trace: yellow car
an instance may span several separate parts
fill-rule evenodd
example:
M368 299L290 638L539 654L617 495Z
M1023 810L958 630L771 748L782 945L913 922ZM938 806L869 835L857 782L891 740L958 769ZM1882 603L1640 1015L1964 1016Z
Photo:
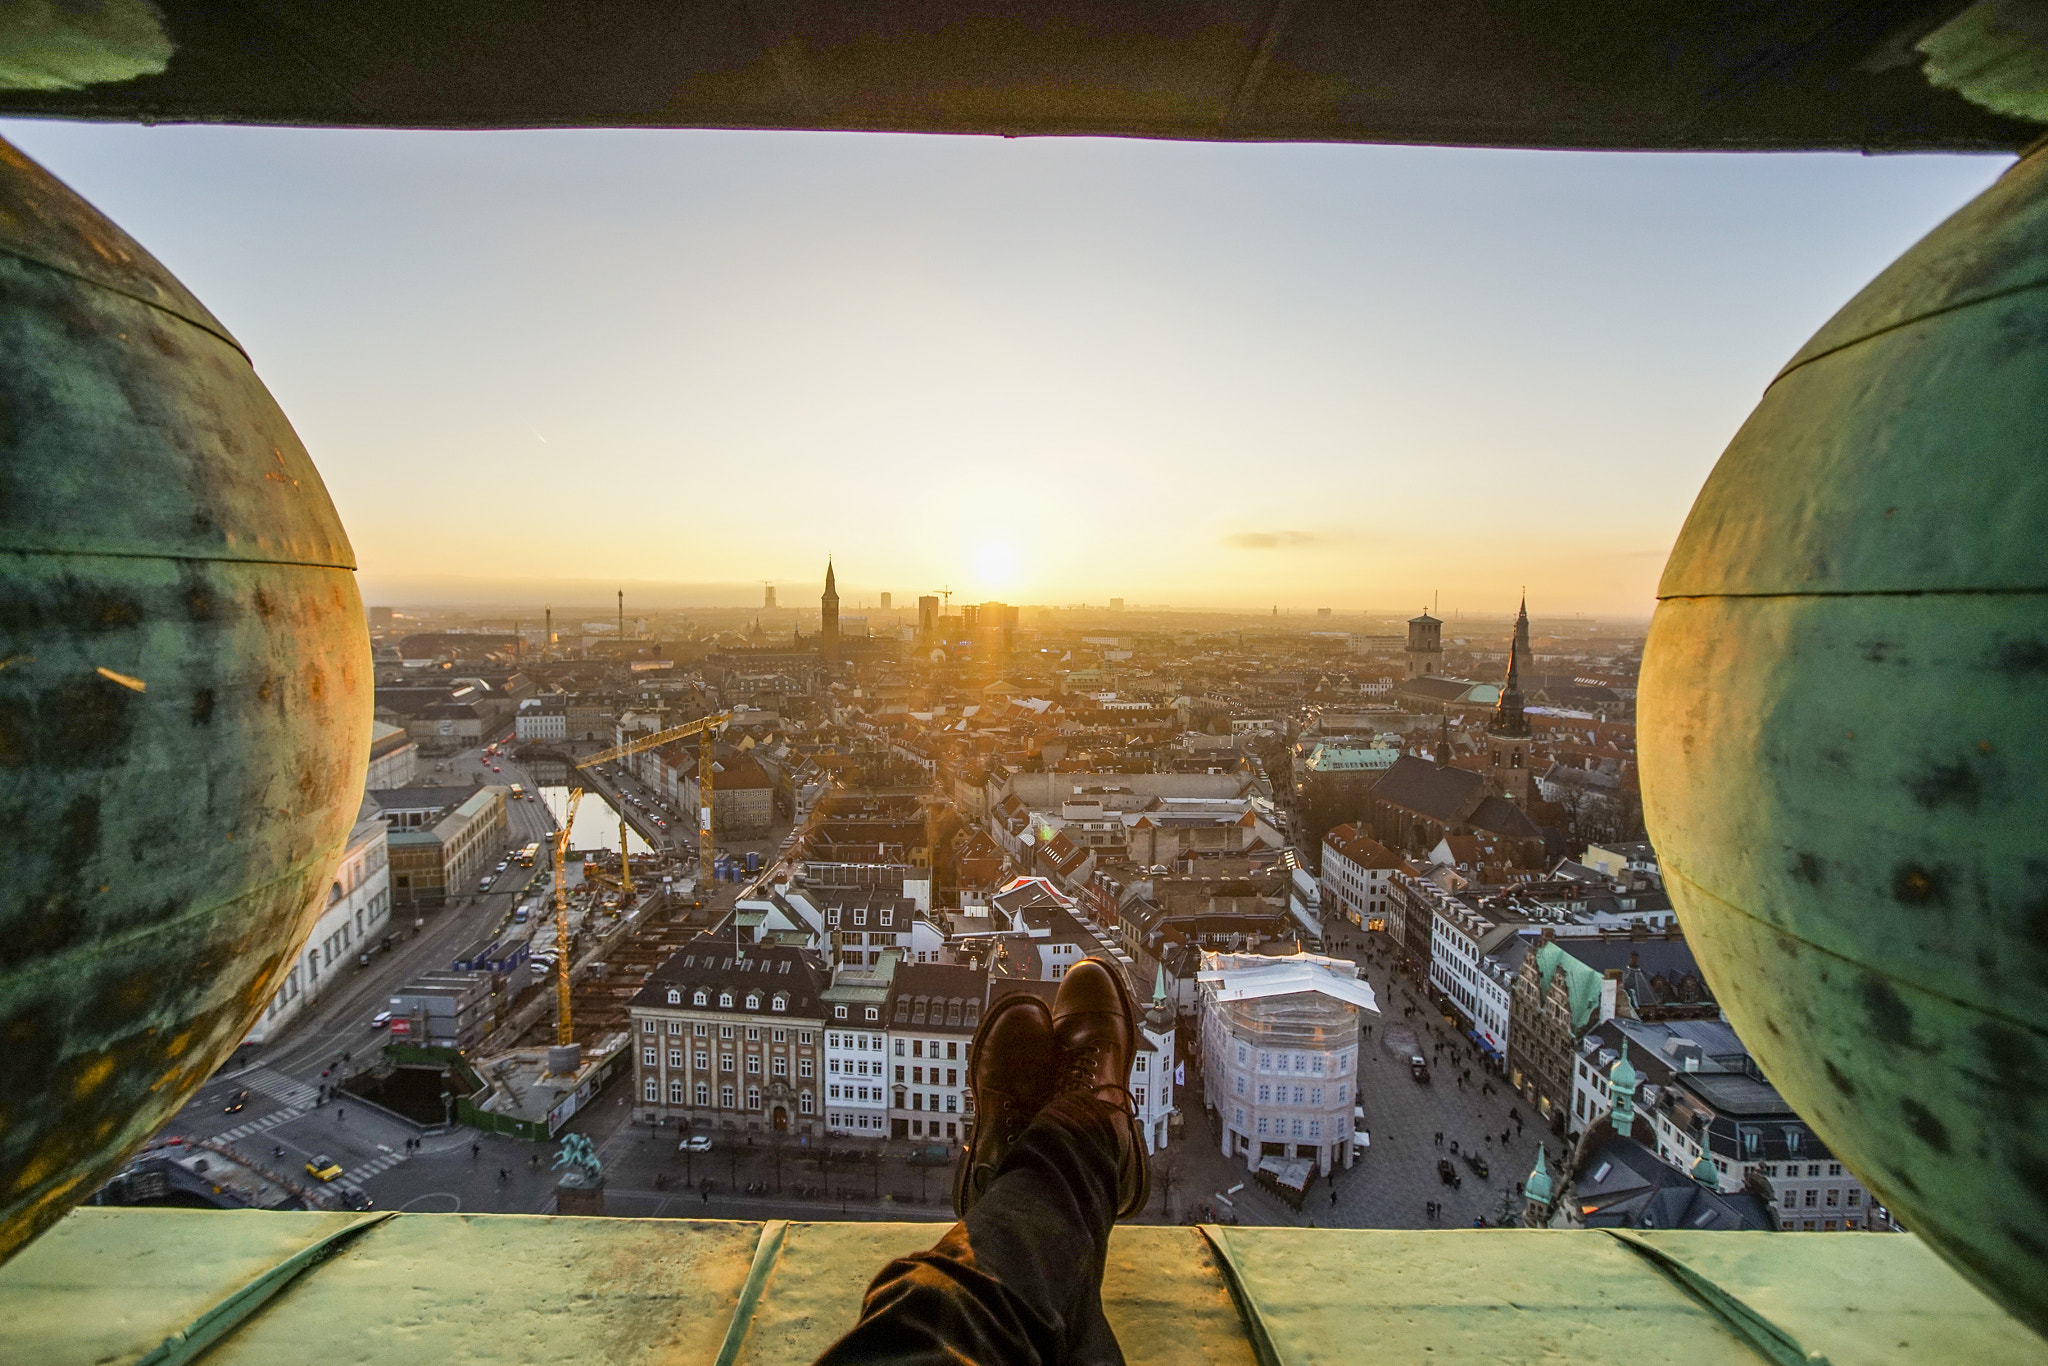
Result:
M326 1155L315 1155L305 1163L305 1170L311 1175L324 1182L330 1182L342 1175L343 1168Z

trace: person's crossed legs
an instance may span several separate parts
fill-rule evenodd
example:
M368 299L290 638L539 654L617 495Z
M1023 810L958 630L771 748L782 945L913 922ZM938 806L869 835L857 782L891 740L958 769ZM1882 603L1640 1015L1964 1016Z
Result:
M857 1325L819 1358L820 1366L881 1362L987 1366L1122 1363L1122 1354L1102 1311L1099 1291L1114 1219L1142 1209L1148 1193L1145 1153L1126 1083L1137 1046L1136 1005L1113 964L1086 959L1068 972L1050 1012L1035 996L1015 995L999 1000L978 1031L968 1060L978 1122L958 1172L954 1200L962 1219L930 1249L890 1262L870 1284Z

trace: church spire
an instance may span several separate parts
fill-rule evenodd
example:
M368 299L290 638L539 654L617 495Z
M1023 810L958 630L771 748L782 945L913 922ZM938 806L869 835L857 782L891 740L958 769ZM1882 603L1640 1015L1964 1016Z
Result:
M1523 1216L1525 1225L1534 1228L1547 1226L1556 1193L1555 1184L1547 1163L1545 1146L1539 1141L1534 1167L1523 1183L1522 1191L1525 1201Z
M1526 603L1526 590L1524 590L1515 624L1511 652L1511 660L1524 678L1533 677L1535 672L1530 643L1530 631Z
M1489 728L1492 734L1508 737L1525 737L1531 733L1524 711L1525 704L1521 686L1521 659L1526 650L1526 600L1518 620L1511 648L1506 675L1498 700L1495 717Z
M820 633L820 650L828 657L836 654L839 646L839 600L832 561L828 555L828 568L821 600Z

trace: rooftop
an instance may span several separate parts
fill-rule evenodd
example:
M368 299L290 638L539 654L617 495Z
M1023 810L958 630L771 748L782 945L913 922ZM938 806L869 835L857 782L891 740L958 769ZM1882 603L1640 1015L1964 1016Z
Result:
M136 1364L165 1346L199 1347L207 1366L303 1360L307 1342L344 1342L358 1366L415 1366L419 1361L664 1363L807 1364L854 1320L865 1284L886 1259L930 1245L936 1227L927 1224L745 1222L419 1214L270 1213L79 1208L0 1270L0 1314L18 1361ZM1578 1366L1637 1366L1653 1360L1724 1366L1822 1358L1840 1363L2038 1363L2040 1341L1963 1281L1911 1235L1472 1230L1410 1231L1121 1226L1112 1234L1104 1306L1131 1365L1203 1362L1245 1366L1364 1359L1452 1365L1570 1359Z

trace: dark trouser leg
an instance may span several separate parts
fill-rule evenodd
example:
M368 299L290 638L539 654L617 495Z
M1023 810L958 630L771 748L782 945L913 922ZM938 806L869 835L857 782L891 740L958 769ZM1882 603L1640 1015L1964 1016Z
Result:
M1032 1122L983 1196L931 1249L889 1263L869 1286L859 1323L819 1358L820 1366L889 1363L917 1366L1034 1366L1122 1364L1122 1356L1101 1310L1100 1287L1117 1198L1118 1141L1110 1107L1090 1097L1069 1095L1054 1100Z

